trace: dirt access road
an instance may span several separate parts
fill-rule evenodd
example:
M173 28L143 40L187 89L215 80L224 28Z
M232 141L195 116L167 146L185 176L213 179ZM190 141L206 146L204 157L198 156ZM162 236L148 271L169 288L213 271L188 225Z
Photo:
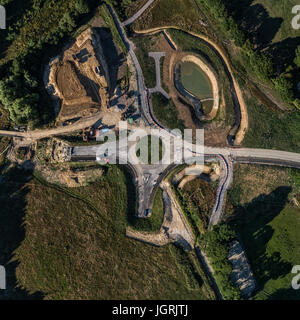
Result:
M17 137L19 137L28 140L33 141L52 136L68 133L84 129L84 128L92 126L97 122L103 117L103 113L98 113L98 114L92 117L81 120L73 124L63 127L42 130L42 129L25 132L11 131L0 130L0 136Z

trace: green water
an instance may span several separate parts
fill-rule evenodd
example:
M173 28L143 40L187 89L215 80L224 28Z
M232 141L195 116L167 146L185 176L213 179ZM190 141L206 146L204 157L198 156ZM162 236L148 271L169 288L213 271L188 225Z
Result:
M210 98L213 96L211 83L204 71L194 63L192 62L184 62L181 66L181 80L184 87L191 93L200 99Z

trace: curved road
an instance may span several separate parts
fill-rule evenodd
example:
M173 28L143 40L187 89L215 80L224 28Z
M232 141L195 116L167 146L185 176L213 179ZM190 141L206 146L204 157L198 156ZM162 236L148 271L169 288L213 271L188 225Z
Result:
M139 10L130 18L122 23L123 26L126 26L131 24L141 16L146 10L155 0L150 0Z

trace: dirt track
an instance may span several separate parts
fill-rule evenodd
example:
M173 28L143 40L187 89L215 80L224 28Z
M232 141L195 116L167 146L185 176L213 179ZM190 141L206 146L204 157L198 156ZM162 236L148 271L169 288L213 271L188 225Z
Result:
M87 127L91 126L97 122L97 121L103 117L103 113L99 113L96 115L79 121L74 124L68 125L68 126L50 129L46 129L42 130L42 129L26 132L10 131L0 130L0 136L6 136L19 137L30 140L36 140L51 136L68 133L83 129Z

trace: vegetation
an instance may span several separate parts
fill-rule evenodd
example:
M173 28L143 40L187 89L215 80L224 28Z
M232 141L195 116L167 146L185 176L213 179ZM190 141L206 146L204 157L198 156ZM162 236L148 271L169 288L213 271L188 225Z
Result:
M162 193L162 189L158 188L155 194L153 202L152 213L150 217L146 219L136 218L132 213L132 215L129 219L130 226L139 231L153 232L157 232L160 230L163 223L164 215L164 207Z
M106 5L102 5L100 9L100 13L107 27L111 30L112 34L113 37L123 54L126 55L128 51L126 46L122 39L120 34L118 30L114 20L107 6Z
M12 19L15 14L8 15L8 20L16 22L14 24L10 23L8 28L6 42L2 43L0 51L4 57L0 60L1 68L0 73L1 77L0 86L0 100L3 105L9 112L11 120L17 124L29 124L31 128L49 121L52 115L49 111L48 104L43 101L44 89L42 83L42 77L40 69L40 63L46 53L59 43L62 38L71 36L76 27L81 23L82 19L94 6L94 1L89 1L90 7L86 0L67 1L39 0L34 0L29 8L22 11L23 15L16 20Z
M3 224L0 243L1 261L9 273L8 282L9 290L5 292L11 298L80 299L206 299L210 297L203 285L203 281L197 276L196 280L188 279L197 286L190 290L168 247L157 248L124 237L128 214L132 214L133 197L130 180L127 180L126 173L115 166L109 168L100 180L88 186L74 189L63 188L43 182L38 176L30 181L31 173L13 168L4 178L4 182L0 186L1 220ZM176 254L179 260L179 265L185 264L185 253L178 250ZM189 265L181 265L190 276L194 270L188 271Z
M230 224L237 232L245 250L257 283L255 299L300 299L299 292L290 288L293 276L291 272L292 266L297 264L300 257L298 247L300 239L298 230L300 226L299 217L300 211L299 207L300 191L298 182L299 172L295 170L265 166L243 165L235 165L235 178L233 189L229 194L229 201L234 205L231 211ZM232 194L239 195L232 198Z
M234 107L233 103L228 75L228 70L225 69L221 59L214 49L197 38L179 30L172 29L168 30L168 31L175 42L184 52L192 52L201 56L201 59L205 61L206 65L207 63L215 73L219 84L223 84L219 87L223 90L220 93L221 97L224 93L224 104L226 105L225 124L232 126L234 119Z
M207 230L208 224L208 220L210 213L215 201L215 197L216 191L212 185L202 179L198 178L187 183L182 189L176 188L176 193L179 199L181 206L187 217L194 229L196 234L198 237Z
M263 83L271 86L284 102L297 108L300 108L300 102L294 89L295 77L293 76L295 69L290 60L288 64L286 57L282 60L286 62L279 61L279 54L284 56L285 52L290 50L283 49L281 45L272 45L267 50L263 50L269 43L276 34L276 28L281 25L282 19L270 18L266 10L262 4L251 7L252 1L234 1L204 0L196 0L200 6L206 10L214 21L218 22L218 31L224 32L228 38L234 41L235 45L241 49L243 60L243 67L245 75L251 74ZM277 2L273 4L282 11L283 2ZM263 28L264 24L269 26L269 30ZM267 1L259 1L265 5ZM291 8L294 1L290 0ZM276 12L276 18L279 11L271 10ZM287 21L291 21L291 19L286 18ZM290 33L285 36L290 36Z
M146 2L148 0L106 0L106 2L113 6L116 10L121 20L124 20L128 18L138 11Z
M230 278L232 270L232 266L228 260L229 247L229 243L236 238L236 234L230 226L226 224L218 224L211 230L202 235L200 242L200 246L205 252L208 257L214 271L214 276L217 283L220 291L224 299L229 300L236 300L240 299L240 292L238 288L234 286Z
M157 0L153 5L151 10L149 10L133 24L133 29L138 30L144 30L159 27L171 26L175 26L179 27L184 30L190 31L191 30L199 32L205 31L205 28L198 22L200 17L196 6L194 0Z
M299 152L300 144L300 114L297 112L281 112L273 108L269 108L259 102L259 101L249 94L243 94L246 101L249 119L249 127L246 133L243 145L247 147L268 148L272 148L289 151Z
M159 93L154 93L151 97L152 101L153 109L154 114L157 120L161 122L162 124L163 125L170 129L178 129L182 131L183 132L185 128L185 126L183 120L179 119L178 114L178 112L174 103L171 99L169 100L168 100L163 96Z
M145 83L148 88L154 88L156 84L155 61L152 57L149 57L149 52L154 51L156 50L155 45L158 40L158 36L157 35L153 35L151 36L147 36L137 37L133 39L137 49L136 50L136 54L143 71L143 75L145 79Z
M7 148L9 144L11 139L7 137L0 137L0 169L5 164L6 160L5 155L5 151ZM2 130L9 129L10 127L9 115L8 114L6 110L1 107L0 108L0 127Z

